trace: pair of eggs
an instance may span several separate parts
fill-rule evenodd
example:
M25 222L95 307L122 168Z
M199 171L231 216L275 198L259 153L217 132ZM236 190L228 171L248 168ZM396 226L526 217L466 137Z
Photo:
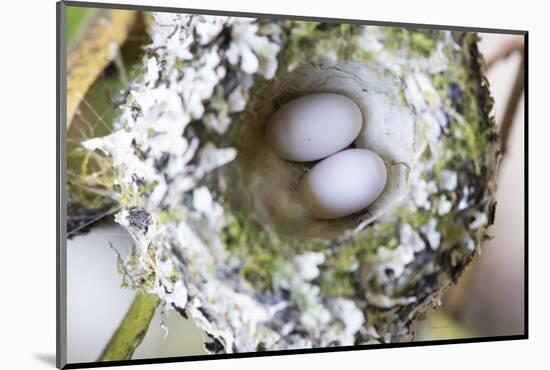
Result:
M350 99L341 95L328 93L323 93L305 96L291 101L283 106L270 116L266 126L266 139L278 156L286 160L296 162L308 162L320 160L300 181L299 191L307 207L316 219L332 219L350 215L367 207L381 194L386 183L387 174L384 162L376 153L366 149L346 149L358 136L362 128L362 115L358 106Z

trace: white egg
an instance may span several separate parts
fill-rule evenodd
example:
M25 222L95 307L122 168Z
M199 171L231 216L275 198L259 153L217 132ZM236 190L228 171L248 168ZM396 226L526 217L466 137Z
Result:
M374 152L364 149L348 149L328 157L313 167L311 171L307 173L301 181L299 190L306 206L314 217L320 219L331 219L350 215L367 207L379 196L385 187L387 176L386 167L383 160Z
M304 96L291 101L284 105L268 118L266 130L266 139L280 158L292 161L304 162L322 159L343 149L354 141L362 128L362 117L361 112L357 105L350 99L341 95L329 93L322 93Z

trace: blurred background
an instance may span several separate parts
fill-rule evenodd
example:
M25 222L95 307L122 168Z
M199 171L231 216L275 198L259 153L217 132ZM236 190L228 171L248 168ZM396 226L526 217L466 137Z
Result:
M497 123L509 128L506 151L500 167L497 211L495 224L488 232L494 237L485 243L482 254L473 261L457 284L448 291L438 309L429 313L425 319L415 325L416 340L450 339L524 334L524 325L524 124L523 91L516 77L522 66L523 37L480 33L481 41L479 46L490 66L487 76L495 102L494 112ZM110 243L123 255L132 241L121 227L105 222L85 234L74 237L67 242L67 350L69 362L95 362L130 305L135 293L128 289L121 288L121 277L117 271L117 259ZM145 358L202 354L202 332L190 321L184 319L174 311L168 311L166 326L168 330L162 330L158 309L146 335L132 358ZM79 25L85 22L86 13L75 13L68 23L68 33L77 33ZM512 109L512 103L518 99L517 109ZM136 38L144 35L129 35Z
M524 166L525 162L523 89L514 88L519 69L523 74L523 37L510 35L480 34L481 39L479 47L489 65L487 76L490 86L491 93L495 101L494 112L497 124L506 126L510 128L505 152L499 170L496 219L494 224L489 230L492 239L484 243L481 254L475 258L456 285L445 296L441 308L433 312L417 326L417 340L513 335L524 334L524 249L525 245L524 226ZM515 112L509 106L510 100L515 100L514 94L518 94L518 103Z

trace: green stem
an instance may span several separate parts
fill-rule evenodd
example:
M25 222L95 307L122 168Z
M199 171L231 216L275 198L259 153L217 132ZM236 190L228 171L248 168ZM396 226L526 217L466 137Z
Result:
M142 293L138 293L135 298L125 316L103 351L98 361L107 361L126 360L131 358L135 350L143 340L153 316L156 308L160 302L158 297Z

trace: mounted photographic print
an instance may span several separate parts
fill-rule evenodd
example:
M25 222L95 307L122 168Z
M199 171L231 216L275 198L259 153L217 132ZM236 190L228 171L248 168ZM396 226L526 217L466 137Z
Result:
M526 313L525 166L526 32L275 15L67 2L58 3L58 169L59 173L58 290L58 368L167 362L527 338Z

